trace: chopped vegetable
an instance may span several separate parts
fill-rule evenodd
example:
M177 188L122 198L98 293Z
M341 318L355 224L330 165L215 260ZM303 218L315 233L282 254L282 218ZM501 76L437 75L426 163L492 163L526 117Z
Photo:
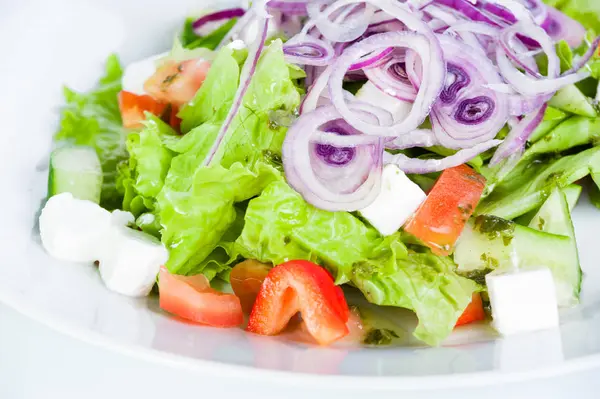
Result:
M456 327L467 324L483 320L487 317L484 310L482 301L480 293L473 293L472 299L465 309L462 314L459 318L456 323Z
M295 313L301 312L304 321L308 330L320 345L327 345L347 335L349 331L346 325L349 315L348 307L344 297L340 295L330 275L322 267L307 261L291 261L273 268L267 276L261 288L249 319L248 331L263 335L273 335L282 331Z
M167 106L167 105L159 102L150 96L146 95L138 95L125 91L121 91L119 94L119 106L124 128L139 128L143 126L142 122L146 119L145 112L149 112L160 117L163 113Z
M195 276L189 277L171 274L164 266L160 268L159 279L160 307L164 310L190 321L216 327L236 327L241 325L243 321L243 313L239 298L232 294L225 294L212 289L208 280L205 276L200 274Z
M171 103L177 106L181 106L191 100L203 83L210 67L210 62L199 59L197 60L189 60L181 62L169 61L160 66L153 75L148 79L144 85L145 91L156 100L165 103Z
M485 184L485 178L466 165L462 165L444 171L427 197L425 201L405 227L406 231L417 237L430 247L435 254L446 255L450 254L467 221L474 211L482 195Z
M229 277L232 288L236 296L240 299L243 309L246 313L250 313L263 282L273 266L250 259L237 264L233 268L230 273Z

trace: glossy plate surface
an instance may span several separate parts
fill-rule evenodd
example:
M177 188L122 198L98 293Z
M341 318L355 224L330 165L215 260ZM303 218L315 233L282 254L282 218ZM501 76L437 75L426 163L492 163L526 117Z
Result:
M118 52L126 62L163 51L170 47L174 33L187 13L203 7L206 2L201 0L181 0L174 2L139 0L118 1L58 0L41 1L4 2L0 7L0 43L2 48L0 107L2 111L0 158L0 208L2 215L0 226L0 299L29 316L77 338L136 356L199 371L206 376L225 373L256 381L276 381L292 385L322 387L342 386L348 389L437 389L442 387L475 385L548 376L600 365L600 276L596 251L599 247L600 213L583 199L575 211L577 235L585 275L582 306L561 313L561 329L500 339L485 327L460 329L440 348L426 348L415 344L406 332L406 347L373 349L345 347L322 348L303 345L280 338L267 338L250 335L240 330L223 330L185 324L163 314L152 300L132 300L110 292L104 287L94 267L57 262L45 255L37 237L37 212L46 192L47 166L52 134L56 127L63 83L82 90L88 88L101 73L102 62L110 52ZM407 330L413 319L398 311L400 323L408 319Z

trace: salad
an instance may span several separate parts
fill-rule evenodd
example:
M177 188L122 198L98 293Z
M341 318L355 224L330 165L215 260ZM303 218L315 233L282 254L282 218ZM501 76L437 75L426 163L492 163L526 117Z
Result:
M117 56L111 54L97 88L85 94L65 89L65 104L50 161L48 198L40 217L41 240L49 255L66 261L96 263L107 289L132 297L158 295L161 309L179 318L214 327L244 328L255 334L276 335L298 324L319 344L327 345L354 334L367 343L391 343L397 333L360 326L361 310L346 299L356 295L374 306L405 308L415 313L418 323L413 336L427 345L440 345L458 326L488 320L503 335L558 326L558 309L579 303L582 276L571 215L585 185L591 201L600 208L600 52L600 8L594 0L431 0L257 0L247 7L209 11L187 18L171 50L122 67Z

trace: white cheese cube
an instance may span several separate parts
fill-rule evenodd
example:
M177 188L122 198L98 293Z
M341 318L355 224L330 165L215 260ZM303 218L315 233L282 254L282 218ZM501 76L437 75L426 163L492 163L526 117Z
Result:
M147 94L144 89L144 83L156 72L156 62L160 59L165 57L170 53L166 52L137 61L127 65L124 71L122 81L122 90L130 92L139 95L143 95Z
M503 334L510 334L522 332L539 330L556 327L559 322L557 301L555 285L551 271L547 268L541 268L530 270L521 270L503 273L497 272L490 273L485 277L492 309L493 324L497 331Z
M387 94L380 90L372 83L368 81L358 91L355 97L358 100L384 109L391 113L394 121L397 121L405 119L412 109L412 103L398 99Z
M102 252L102 246L98 243L103 243L111 225L111 213L102 208L94 202L74 198L71 193L62 193L49 198L39 218L39 224L42 243L47 252L52 256L60 260L78 262L92 262L98 259Z
M107 245L105 253L101 256L99 269L102 279L109 289L124 295L136 297L147 295L152 288L160 268L168 259L168 252L162 244L155 238L147 234L126 227L113 225L109 238L112 245Z
M426 198L426 194L421 189L418 185L413 182L395 165L388 165L383 168L381 192L372 204L360 211L361 215L384 236L393 234L401 228L407 220L417 209Z

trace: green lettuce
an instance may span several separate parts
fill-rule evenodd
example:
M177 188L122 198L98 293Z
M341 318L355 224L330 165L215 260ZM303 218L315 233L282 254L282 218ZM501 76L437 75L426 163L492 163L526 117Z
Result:
M119 165L118 189L124 194L122 209L131 212L137 217L142 213L154 210L157 195L161 191L174 154L167 146L179 140L177 134L170 126L154 115L148 114L147 119L143 122L144 128L137 132L131 132L127 139L127 149L130 156L126 164Z
M578 21L587 29L592 29L596 32L600 32L600 3L596 0L543 0L548 4L558 9L572 18Z
M117 190L117 164L127 157L125 145L126 133L122 126L118 102L118 94L121 89L122 68L116 55L111 55L106 62L105 73L94 90L84 93L78 93L68 88L63 89L66 103L62 111L60 127L54 138L57 142L66 141L79 145L86 145L95 148L101 162L104 178L101 196L101 205L109 209L119 208L121 204L122 193Z
M360 289L370 302L381 305L402 307L415 311L419 319L419 323L414 333L417 338L431 345L437 345L450 334L459 316L471 300L472 293L480 288L477 284L456 274L454 263L448 258L437 257L427 250L421 253L412 251L402 242L400 234L383 237L352 214L345 212L329 212L317 209L308 204L283 181L278 180L270 184L259 196L249 202L242 232L236 242L237 251L244 257L277 264L292 259L306 259L322 264L332 272L338 284L348 282Z
M174 154L163 185L157 197L157 210L162 228L162 241L171 252L167 266L171 272L181 274L206 273L209 277L227 271L227 265L237 256L233 248L233 243L239 234L239 204L259 194L270 182L283 178L278 161L287 128L271 123L269 116L272 111L294 112L299 105L300 97L284 59L281 41L274 41L262 54L240 108L211 164L206 166L204 161L231 106L239 82L240 66L232 48L224 48L219 52L203 85L194 98L179 114L182 119L182 130L188 132L181 139L165 144Z

